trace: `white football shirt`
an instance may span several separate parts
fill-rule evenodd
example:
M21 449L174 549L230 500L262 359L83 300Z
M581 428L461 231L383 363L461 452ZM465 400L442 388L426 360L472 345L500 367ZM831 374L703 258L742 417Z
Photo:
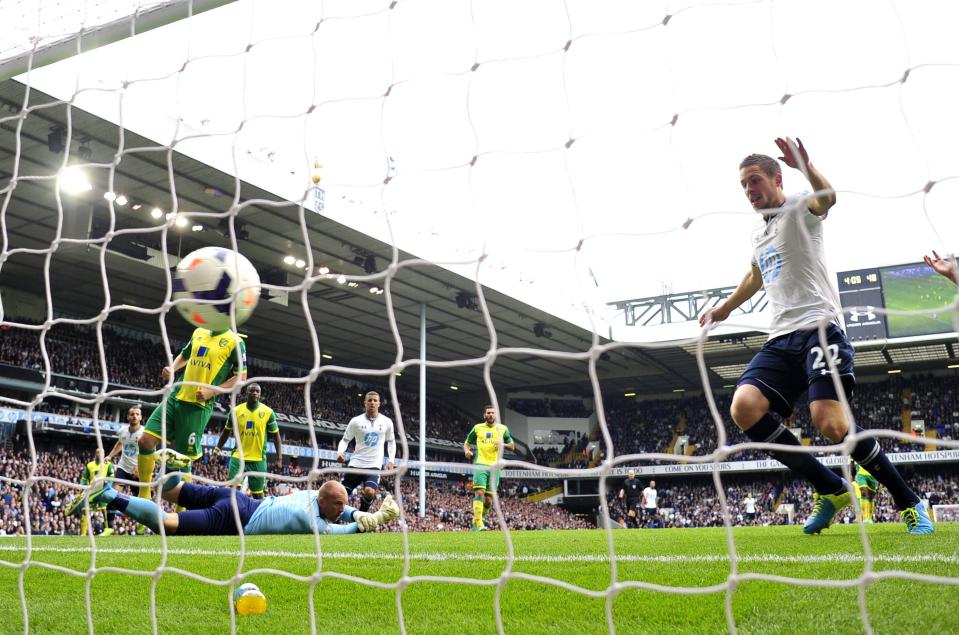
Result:
M383 465L384 444L389 443L388 450L390 462L394 462L396 449L393 421L388 417L380 414L372 421L363 413L350 421L338 446L338 453L344 453L351 440L355 440L355 447L352 455L348 463L349 467L370 468L380 469Z
M118 467L128 473L132 474L136 472L138 465L137 459L138 455L138 442L143 433L144 427L141 425L136 431L131 433L128 424L120 429L118 437L122 449Z
M803 204L805 193L787 196L784 206L776 210L761 210L772 214L767 220L761 219L755 228L752 237L753 255L752 264L761 270L764 287L771 311L770 339L805 328L814 328L822 317L842 328L841 312L838 294L832 284L826 267L822 225L824 218L812 214Z
M753 514L755 513L755 499L751 497L744 498L745 509L746 513Z
M652 509L657 507L657 490L653 488L648 487L643 490L643 494L645 498L645 502L644 506L648 509Z

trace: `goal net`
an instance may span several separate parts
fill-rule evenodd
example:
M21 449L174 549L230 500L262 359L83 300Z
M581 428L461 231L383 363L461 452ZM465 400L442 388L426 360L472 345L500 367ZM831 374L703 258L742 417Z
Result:
M934 470L955 470L959 449L949 416L896 382L903 364L936 364L935 395L954 389L956 303L953 286L918 262L933 249L954 266L959 167L954 150L959 58L952 31L959 14L949 3L788 1L666 2L363 0L268 2L264 0L18 2L0 5L0 365L0 512L0 621L10 632L173 630L195 621L230 633L263 630L447 632L658 631L693 623L695 630L761 630L804 609L800 591L841 600L826 629L909 628L908 617L881 611L912 584L936 594L959 584L949 527L900 553L884 542L888 525L859 525L852 507L836 517L837 549L804 541L798 526L812 512L812 493L736 429L728 415L742 349L759 350L771 318L763 299L702 330L695 319L743 279L756 214L745 208L736 166L750 152L778 155L774 139L797 135L841 202L826 229L829 274L902 264L895 282L916 301L847 307L847 320L881 323L916 345L907 351L862 348L856 366L888 368L890 379L857 388L858 410L847 400L823 320L815 369L833 375L845 415L866 429L835 445L816 438L803 401L789 424L809 452L853 483L848 457L857 440L873 435L922 487L938 487ZM401 517L374 536L286 535L178 536L172 529L135 535L135 516L100 509L73 520L62 509L107 478L124 490L137 481L105 475L78 483L96 448L110 456L132 405L161 412L160 437L173 415L164 404L191 383L163 376L193 332L178 312L176 267L186 255L208 245L248 256L261 277L259 306L239 329L249 354L249 376L219 392L210 427L192 438L194 482L254 492L261 477L267 497L358 473L357 505L374 468L343 468L337 442L374 390L396 426L396 462L379 484L400 501ZM467 534L475 501L462 485L478 470L463 460L463 440L489 406L509 424L520 449L497 455L504 482L485 514L487 531ZM242 443L239 408L255 382L278 418L284 444L232 471L212 451ZM510 409L510 395L578 394L586 415L556 401L533 406L578 428L545 435L556 448L532 452L536 416ZM233 596L245 581L258 584L271 606L262 619L238 615ZM629 471L666 484L631 509L621 489ZM783 169L786 191L822 196L809 169ZM161 461L152 483L158 518L175 511L160 495L178 475ZM622 299L642 298L661 324L646 328ZM753 606L773 588L784 601L759 618ZM560 497L591 512L575 516L541 501ZM946 600L929 623L948 625L959 606ZM956 504L933 505L937 523L956 521ZM230 515L243 527L243 495L230 494ZM518 529L576 529L588 523L592 531L528 534ZM878 521L899 514L877 506ZM664 527L661 533L616 531Z

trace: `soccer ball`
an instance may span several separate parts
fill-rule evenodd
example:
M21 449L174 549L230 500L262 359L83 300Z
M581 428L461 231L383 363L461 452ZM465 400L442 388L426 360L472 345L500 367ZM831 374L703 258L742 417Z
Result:
M253 615L259 615L263 613L267 610L267 601L264 595L254 583L244 583L237 588L234 594L234 603L237 613L242 616Z
M173 281L173 299L180 314L194 326L217 331L231 328L231 305L235 304L236 322L238 327L250 317L258 302L260 293L260 281L257 271L246 257L229 249L214 247L204 247L188 254L179 262ZM215 303L197 302L196 300L214 300L223 302Z

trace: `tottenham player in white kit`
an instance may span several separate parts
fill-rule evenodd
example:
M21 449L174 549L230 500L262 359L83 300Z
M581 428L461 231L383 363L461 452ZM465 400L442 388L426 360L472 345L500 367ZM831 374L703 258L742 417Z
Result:
M396 445L393 421L388 417L379 413L380 397L377 392L371 391L365 394L365 412L350 420L338 445L337 460L342 463L346 460L345 454L351 441L355 441L354 450L347 467L378 470L382 469L385 443L388 456L386 470L393 470L396 453ZM352 492L355 487L362 484L360 511L367 512L378 491L380 474L376 473L347 473L342 481L348 492Z
M853 349L842 327L838 296L831 284L824 257L823 222L836 201L835 190L810 161L802 142L779 138L775 141L783 155L778 160L805 174L814 190L813 195L784 195L781 166L774 158L759 154L748 155L740 164L740 183L753 209L762 215L753 236L752 267L732 295L720 305L701 314L700 325L724 321L732 311L763 287L772 313L770 339L755 356L739 380L733 398L730 415L738 426L752 441L797 446L801 443L771 413L788 418L799 395L807 391L811 420L820 433L834 444L843 442L850 430L831 376L834 365L845 393L851 397L855 385ZM811 453L769 451L771 456L809 480L815 489L813 513L804 526L804 533L816 534L829 526L837 512L852 503L847 482L821 464ZM935 530L923 504L885 455L874 437L860 440L850 453L856 462L866 467L891 493L910 534L931 533ZM818 328L821 319L828 322L825 345L820 340Z
M138 481L137 469L138 441L143 433L142 420L142 412L139 404L129 407L127 414L128 425L119 429L118 440L105 460L116 463L115 458L120 457L116 474L116 478L133 481ZM129 486L132 490L135 486Z

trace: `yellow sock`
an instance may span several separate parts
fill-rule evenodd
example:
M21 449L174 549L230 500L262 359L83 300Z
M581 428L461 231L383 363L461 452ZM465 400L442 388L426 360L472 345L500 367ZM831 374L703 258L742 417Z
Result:
M154 451L146 454L140 452L137 461L139 478L141 482L148 482L152 480L156 460ZM149 485L139 487L138 497L147 499L151 498L151 489Z
M488 515L492 506L492 502L490 499L486 499L485 501L484 499L483 514L484 518Z
M81 519L81 523L80 536L87 536L88 526L88 518L86 514L84 514Z
M482 526L483 522L483 512L484 504L482 500L473 500L473 523L474 527L478 527Z
M862 512L863 520L869 522L873 521L873 503L869 499L863 498L860 502L862 508Z
M181 480L185 482L192 482L192 474L185 473L181 476ZM186 510L184 506L177 505L174 510L178 513ZM192 469L190 468L183 468L186 469Z

